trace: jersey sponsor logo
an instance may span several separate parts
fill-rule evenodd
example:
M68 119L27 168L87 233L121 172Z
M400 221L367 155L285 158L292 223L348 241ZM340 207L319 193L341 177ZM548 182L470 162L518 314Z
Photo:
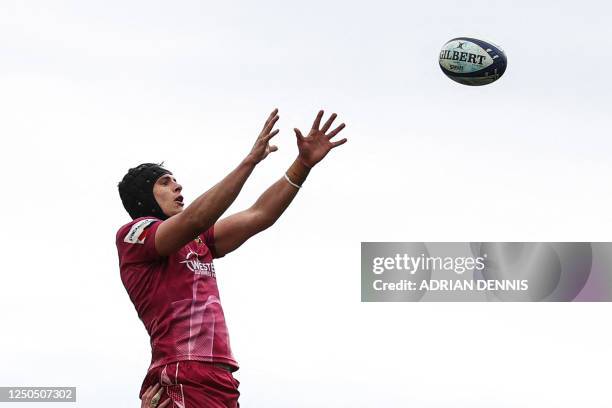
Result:
M156 221L155 219L144 219L132 225L131 229L129 231L124 238L124 242L134 244L144 244L146 236L146 230L150 225Z
M185 264L189 270L196 274L216 278L214 266L212 262L208 263L204 263L200 261L199 256L196 252L190 250L183 261L180 261L181 264Z

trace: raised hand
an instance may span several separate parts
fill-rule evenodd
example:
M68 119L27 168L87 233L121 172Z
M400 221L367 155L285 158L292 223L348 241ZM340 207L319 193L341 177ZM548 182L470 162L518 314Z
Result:
M330 150L345 143L348 139L344 138L333 142L330 140L339 133L345 126L344 122L327 134L326 133L330 128L337 116L334 112L321 128L319 128L324 112L322 109L317 115L310 131L305 138L298 128L294 129L297 138L297 142L299 153L298 158L306 167L311 168L319 162L328 154Z
M275 124L279 118L278 113L278 109L274 109L269 116L264 125L251 151L248 156L256 164L266 158L270 153L278 150L277 146L271 145L269 143L270 139L279 133L279 129L272 131Z

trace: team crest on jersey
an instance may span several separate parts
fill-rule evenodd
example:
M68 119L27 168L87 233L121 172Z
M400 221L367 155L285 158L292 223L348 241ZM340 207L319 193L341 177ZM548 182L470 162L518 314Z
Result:
M156 221L155 219L144 219L132 225L131 229L129 231L124 238L124 242L129 243L136 244L142 244L145 242L146 234L146 230L150 225Z

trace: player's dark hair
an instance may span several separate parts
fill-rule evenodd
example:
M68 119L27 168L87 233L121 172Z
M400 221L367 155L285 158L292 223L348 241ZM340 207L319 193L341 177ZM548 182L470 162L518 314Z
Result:
M131 217L134 219L147 216L152 216L164 220L168 218L154 198L153 187L156 181L162 176L166 174L172 174L169 170L164 169L163 162L159 164L149 163L144 163L134 168L131 168L118 184L118 190L124 207Z

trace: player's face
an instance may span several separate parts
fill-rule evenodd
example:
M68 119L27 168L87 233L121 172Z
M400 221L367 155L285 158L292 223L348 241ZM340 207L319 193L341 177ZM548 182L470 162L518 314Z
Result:
M182 187L171 174L166 174L158 179L154 185L153 191L154 197L162 210L168 217L170 217L179 213L183 210L184 205L183 200L183 196L181 195Z

